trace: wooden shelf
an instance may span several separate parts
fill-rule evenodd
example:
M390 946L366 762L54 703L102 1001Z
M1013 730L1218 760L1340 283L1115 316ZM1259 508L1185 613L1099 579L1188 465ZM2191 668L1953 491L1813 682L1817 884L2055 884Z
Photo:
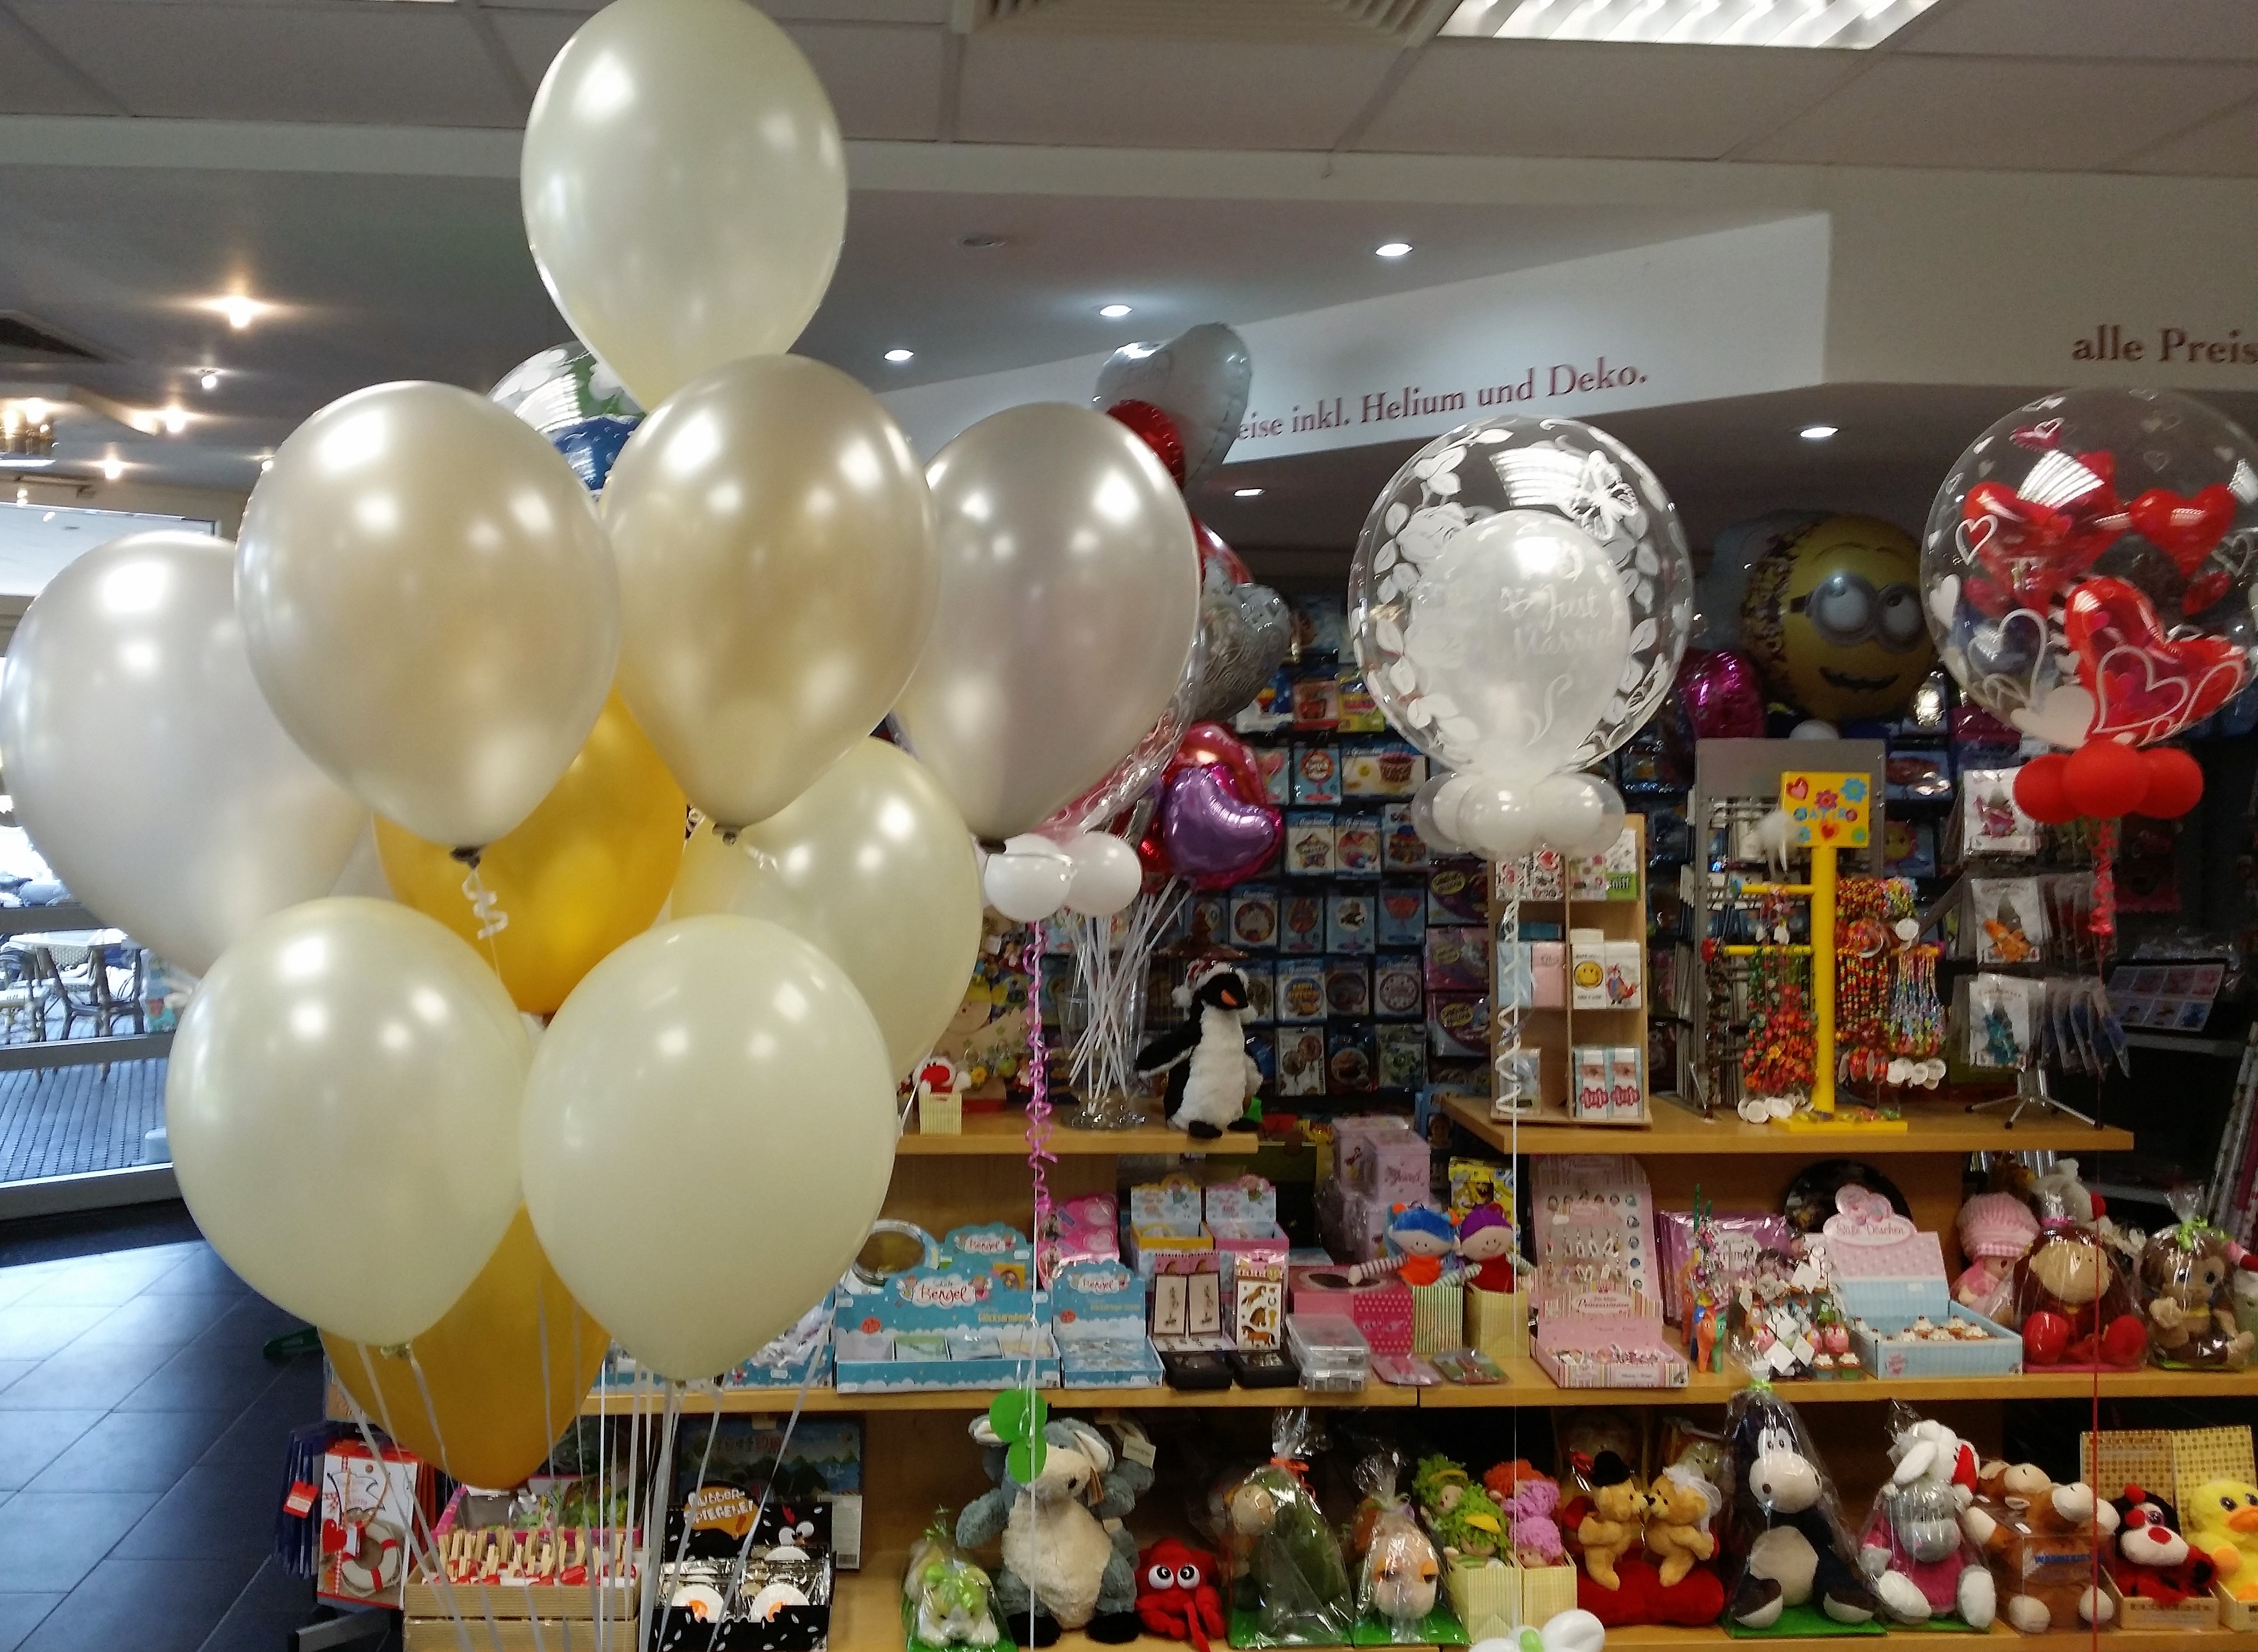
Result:
M1229 1132L1211 1141L1200 1142L1155 1120L1133 1129L1110 1131L1073 1130L1058 1124L1049 1142L1052 1152L1062 1155L1175 1154L1251 1155L1259 1150L1262 1140L1256 1132ZM897 1143L897 1156L1000 1156L1025 1159L1026 1115L1015 1107L1001 1112L965 1114L962 1134L927 1136L914 1128L915 1117Z
M1715 1154L1789 1156L1805 1159L2041 1149L2063 1152L2121 1152L2133 1148L2133 1133L2115 1127L2091 1127L2061 1117L2029 1117L2009 1128L1997 1114L1972 1115L1952 1103L1907 1103L1902 1110L1911 1127L1904 1132L1794 1133L1770 1125L1752 1125L1733 1115L1708 1119L1662 1097L1651 1098L1653 1123L1644 1129L1579 1124L1556 1116L1513 1122L1490 1119L1486 1103L1452 1097L1444 1103L1453 1120L1491 1147L1528 1154L1630 1153L1641 1156Z
M1344 1408L1409 1408L1417 1405L1418 1390L1371 1380L1360 1393L1311 1393L1296 1387L1187 1392L1167 1388L1052 1388L1040 1391L1052 1408L1069 1411L1183 1409L1269 1409L1303 1406ZM826 1386L808 1392L806 1413L985 1412L999 1391L985 1389L914 1393L844 1393ZM799 1395L794 1389L735 1389L716 1394L692 1392L685 1395L684 1414L703 1414L717 1407L725 1414L787 1414ZM655 1412L662 1403L657 1388L646 1387L641 1391L593 1391L583 1401L582 1414L627 1414L639 1407L646 1413Z

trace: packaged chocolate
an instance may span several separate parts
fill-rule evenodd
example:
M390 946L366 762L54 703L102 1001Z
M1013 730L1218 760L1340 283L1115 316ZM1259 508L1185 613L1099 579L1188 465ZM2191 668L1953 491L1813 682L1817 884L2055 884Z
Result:
M1430 925L1425 936L1424 965L1426 985L1432 991L1480 990L1489 986L1491 962L1491 937L1488 928L1472 925Z
M1283 1096L1323 1095L1326 1088L1326 1040L1322 1025L1304 1027L1280 1028L1274 1036L1275 1081L1278 1094Z
M1276 946L1281 952L1290 954L1318 954L1325 949L1325 897L1320 894L1288 891L1282 897Z
M1289 876L1330 876L1335 870L1335 820L1331 813L1291 812L1288 813L1284 848L1284 869Z
M1240 885L1230 891L1229 929L1231 945L1242 949L1267 951L1278 947L1279 894L1274 886Z
M1488 996L1484 993L1429 993L1427 1022L1431 1058L1440 1060L1482 1060L1489 1054Z
M1337 954L1364 955L1374 952L1376 941L1376 894L1365 891L1335 892L1328 897L1327 950Z
M1365 1017L1371 1014L1371 971L1367 961L1360 958L1329 958L1323 966L1326 1013L1336 1017Z
M1278 1023L1320 1022L1326 1017L1327 975L1325 964L1316 960L1282 960L1276 968L1274 1013Z
M1409 954L1382 954L1376 958L1374 968L1374 1013L1386 1018L1417 1018L1423 1015L1425 999L1423 961L1419 955Z
M1338 805L1342 798L1342 782L1339 751L1332 744L1297 744L1294 748L1291 786L1293 804L1299 806Z
M1376 912L1376 940L1381 947L1423 945L1426 925L1427 892L1424 883L1385 882L1381 888Z

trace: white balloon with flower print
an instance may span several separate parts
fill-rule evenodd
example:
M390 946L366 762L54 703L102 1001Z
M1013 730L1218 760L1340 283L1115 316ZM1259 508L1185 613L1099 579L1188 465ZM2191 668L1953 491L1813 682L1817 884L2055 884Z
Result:
M1368 688L1392 725L1452 776L1425 796L1424 812L1443 838L1493 858L1515 858L1542 844L1572 853L1602 848L1621 832L1622 801L1604 781L1580 771L1619 747L1652 715L1672 680L1692 621L1693 570L1674 507L1648 469L1614 437L1573 421L1502 415L1454 429L1414 455L1379 498L1360 536L1349 585L1353 642Z

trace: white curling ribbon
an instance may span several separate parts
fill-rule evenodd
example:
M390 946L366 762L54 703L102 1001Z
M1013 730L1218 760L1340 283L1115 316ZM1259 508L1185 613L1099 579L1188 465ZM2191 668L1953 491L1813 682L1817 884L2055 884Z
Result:
M474 918L478 924L477 938L481 940L491 940L508 926L509 916L500 909L497 896L484 885L476 868L472 867L461 885L462 893L472 906Z

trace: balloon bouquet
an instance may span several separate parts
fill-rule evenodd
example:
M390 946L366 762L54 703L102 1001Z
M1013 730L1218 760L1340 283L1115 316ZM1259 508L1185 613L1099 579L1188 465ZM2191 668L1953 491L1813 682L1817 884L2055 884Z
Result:
M2252 681L2258 655L2252 582L2258 558L2258 449L2240 429L2195 400L2169 392L2089 388L2046 396L2002 418L1969 446L1945 480L1930 514L1921 562L1927 620L1945 663L1972 700L2023 734L2063 749L2031 759L2018 772L2013 795L2022 812L2043 824L2063 824L2084 815L2098 822L2093 928L2113 933L2112 851L2117 821L2126 814L2176 819L2201 799L2203 771L2185 749L2168 744L2226 705Z
M257 1290L320 1327L357 1412L472 1484L512 1485L539 1467L616 1338L668 1395L749 1357L826 1299L879 1214L899 1128L896 1089L954 1014L980 946L979 837L1026 833L1105 774L1177 695L1199 620L1199 554L1168 471L1121 423L1076 406L1015 408L969 429L924 469L881 404L845 374L785 352L821 301L839 252L847 190L838 126L815 74L781 30L736 0L619 0L586 21L550 66L527 124L521 181L529 244L556 304L594 354L532 362L494 401L438 383L385 383L324 407L283 443L246 505L238 543L168 533L113 541L65 568L22 620L0 688L0 751L20 820L80 898L201 980L173 1045L166 1110L181 1192L214 1247ZM372 822L393 900L332 895ZM918 755L869 738L894 711ZM1123 845L1111 869L1134 893L1136 857ZM685 851L685 803L705 818Z

